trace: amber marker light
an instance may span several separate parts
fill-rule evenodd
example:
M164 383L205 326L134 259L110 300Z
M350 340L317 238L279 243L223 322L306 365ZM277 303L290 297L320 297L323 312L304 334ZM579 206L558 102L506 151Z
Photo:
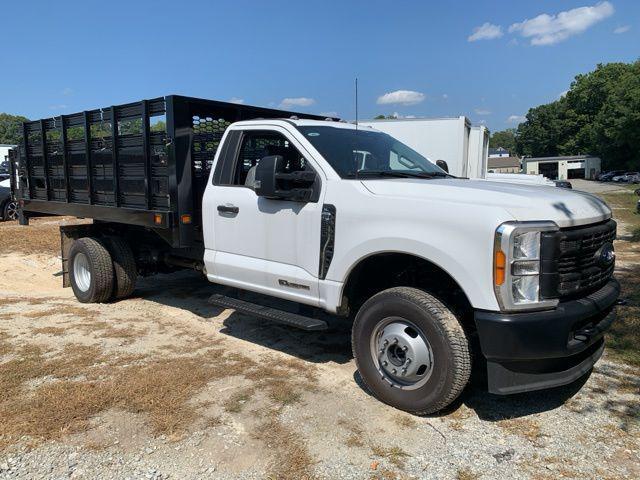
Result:
M506 257L505 253L501 250L496 250L494 260L494 282L496 286L500 286L504 284L505 279L506 263Z

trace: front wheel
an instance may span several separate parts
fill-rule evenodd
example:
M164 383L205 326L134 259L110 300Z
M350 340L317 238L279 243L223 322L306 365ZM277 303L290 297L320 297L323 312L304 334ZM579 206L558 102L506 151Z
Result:
M468 340L458 320L439 300L422 290L406 287L396 287L381 292L372 297L362 306L357 315L352 329L352 347L357 366L364 383L377 398L390 405L409 412L422 415L437 412L452 403L460 394L468 382L471 372L471 358Z

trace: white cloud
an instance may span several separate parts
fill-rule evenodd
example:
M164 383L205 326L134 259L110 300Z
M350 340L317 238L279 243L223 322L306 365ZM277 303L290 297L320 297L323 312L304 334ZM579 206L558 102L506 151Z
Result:
M473 29L473 33L467 38L468 42L474 42L480 40L489 40L499 38L503 36L503 32L501 26L486 22L480 26Z
M481 109L476 109L474 110L477 115L481 115L484 116L489 115L493 112L489 111L491 110L479 108Z
M442 94L442 99L444 100L448 100L449 97L447 93L443 93L445 94Z
M285 98L281 101L280 106L281 108L302 107L307 107L315 104L315 100L313 98L303 97L294 97L292 98Z
M613 33L616 34L620 34L628 32L631 28L631 26L629 25L622 25L624 26L620 26L614 29Z
M419 104L425 100L426 95L420 92L408 90L397 90L395 91L386 93L378 98L376 103L379 105L383 105L398 104L407 106Z
M572 36L583 32L592 26L610 16L614 13L614 7L610 2L604 1L592 6L581 7L561 12L556 15L542 14L532 19L527 19L521 22L512 24L509 28L510 33L519 33L522 37L531 39L530 43L535 46L552 45L567 39Z
M73 94L73 89L69 88L71 87L67 87L63 89L61 93L65 96L69 96L69 95Z
M507 118L507 122L510 123L520 123L525 121L526 119L526 117L521 115L511 115Z
M233 97L228 100L231 103L240 104L244 104L245 102L245 100L243 98Z

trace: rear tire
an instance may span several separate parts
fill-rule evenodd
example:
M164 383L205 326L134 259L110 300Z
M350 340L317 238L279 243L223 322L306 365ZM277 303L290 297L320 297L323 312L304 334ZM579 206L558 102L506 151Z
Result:
M114 283L114 271L112 259L108 251L99 240L89 237L84 237L74 241L70 249L68 265L71 285L77 299L83 303L103 303L108 301L112 295Z
M353 325L352 336L353 353L363 382L378 399L394 407L419 415L434 413L450 405L460 394L469 381L471 370L471 356L469 343L461 325L449 309L432 295L418 289L406 287L396 287L381 292L372 297L360 308Z
M134 255L132 250L127 241L117 237L106 237L105 242L111 255L113 262L114 277L113 296L114 299L123 299L129 297L134 291L137 278L137 268Z

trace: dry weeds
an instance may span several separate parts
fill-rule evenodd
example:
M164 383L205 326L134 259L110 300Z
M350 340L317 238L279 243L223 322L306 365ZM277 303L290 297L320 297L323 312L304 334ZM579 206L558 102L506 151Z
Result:
M474 472L468 468L457 469L456 478L458 480L476 480L480 478L480 475Z
M508 433L522 437L535 444L537 444L543 436L540 425L534 420L525 418L518 418L498 421L497 425Z
M387 459L389 462L398 468L404 468L405 463L405 459L411 456L399 447L395 446L386 448L374 444L371 448L373 455L378 457Z
M282 424L277 415L272 414L268 420L257 428L253 436L262 442L273 451L274 457L269 466L269 474L267 478L282 480L297 480L314 478L312 471L314 460L309 452L305 441L290 428Z
M239 413L243 410L247 403L253 396L255 392L255 388L249 387L250 388L245 388L231 395L231 397L225 401L223 405L226 412L233 413Z

